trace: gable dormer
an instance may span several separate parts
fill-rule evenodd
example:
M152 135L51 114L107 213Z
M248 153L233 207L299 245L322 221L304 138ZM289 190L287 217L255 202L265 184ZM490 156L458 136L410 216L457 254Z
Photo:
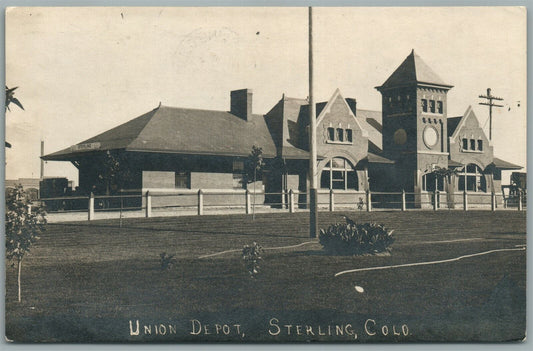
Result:
M449 145L450 159L461 164L467 164L474 163L484 169L492 162L493 156L493 147L480 124L478 119L470 105L462 117L454 117L448 119L449 135Z
M353 160L360 160L367 156L368 150L368 133L361 125L354 113L355 105L355 100L351 99L345 99L338 88L327 103L326 102L317 117L317 146L319 154L326 155L344 153L349 156Z

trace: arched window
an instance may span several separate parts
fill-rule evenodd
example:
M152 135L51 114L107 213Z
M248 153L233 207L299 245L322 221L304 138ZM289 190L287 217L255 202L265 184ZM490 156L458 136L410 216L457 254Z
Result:
M471 192L487 192L485 177L481 169L477 165L473 164L469 164L458 172L458 190L463 191L465 190Z
M320 183L321 188L328 189L353 190L358 190L358 182L357 175L351 163L345 158L336 157L326 164L321 174Z

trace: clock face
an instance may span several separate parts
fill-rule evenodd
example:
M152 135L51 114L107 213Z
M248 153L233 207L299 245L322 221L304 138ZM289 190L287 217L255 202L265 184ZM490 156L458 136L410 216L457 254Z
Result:
M436 145L438 141L438 133L436 129L434 127L430 126L426 126L423 133L423 140L425 144L428 148L430 148Z
M400 145L404 145L407 140L407 135L405 130L403 129L400 129L396 130L393 136L393 141L394 139L395 144Z

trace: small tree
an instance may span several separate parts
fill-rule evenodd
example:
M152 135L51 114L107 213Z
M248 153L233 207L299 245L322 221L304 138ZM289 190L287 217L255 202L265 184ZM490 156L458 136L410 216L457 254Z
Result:
M98 174L98 178L104 183L106 191L106 195L111 195L113 189L122 192L127 182L131 180L132 176L130 169L126 163L126 159L124 155L108 150L104 155L103 166L100 173ZM120 217L119 227L122 227L122 221L123 199L121 195L120 200Z
M44 210L39 206L33 208L33 210L29 207L33 204L30 199L24 191L21 185L17 185L16 188L6 194L6 258L16 261L18 273L17 277L18 285L18 302L21 302L21 275L22 261L34 243L39 239L39 235L45 230L46 219Z
M245 168L244 181L248 184L253 182L253 192L252 219L255 220L255 218L256 182L258 179L262 179L262 176L265 165L263 158L263 153L262 148L257 146L253 145L252 150L245 162Z

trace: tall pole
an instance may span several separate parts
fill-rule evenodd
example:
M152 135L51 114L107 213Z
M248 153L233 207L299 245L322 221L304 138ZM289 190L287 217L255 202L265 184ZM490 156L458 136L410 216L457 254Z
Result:
M44 176L44 160L41 158L40 161L40 179L43 180ZM41 140L41 150L40 152L42 158L43 155L44 157L44 140Z
M312 11L312 7L309 7L309 117L310 121L309 136L310 153L309 168L310 187L309 191L310 199L310 238L316 238L318 231L318 225L317 186L317 161L316 138L316 109L314 101L313 88L313 52Z
M492 110L493 106L496 107L503 107L503 105L500 105L493 103L493 100L502 101L503 99L498 97L492 96L491 93L491 88L487 88L487 95L479 95L479 98L482 98L487 99L487 102L481 102L478 104L489 106L489 140L492 140Z

